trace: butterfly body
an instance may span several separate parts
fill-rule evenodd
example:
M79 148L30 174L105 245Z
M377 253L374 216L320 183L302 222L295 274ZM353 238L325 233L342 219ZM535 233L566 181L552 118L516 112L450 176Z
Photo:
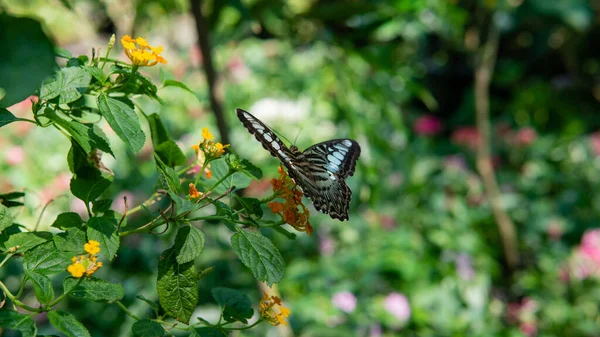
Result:
M288 148L265 124L249 113L241 109L236 109L238 117L251 134L275 157L279 159L287 169L289 175L302 189L305 195L311 199L317 210L330 215L333 219L347 220L351 191L345 182L345 178L353 175L357 160L360 154L360 146L356 141L349 139L335 139L316 144L301 152L294 144Z

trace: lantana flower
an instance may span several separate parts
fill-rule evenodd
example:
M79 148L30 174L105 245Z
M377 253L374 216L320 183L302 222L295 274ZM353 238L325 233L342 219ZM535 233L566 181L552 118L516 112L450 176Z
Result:
M265 291L263 297L260 302L260 313L262 318L272 325L275 326L282 324L285 325L289 325L285 319L291 314L289 308L283 306L280 298L276 296L269 296ZM279 309L279 313L275 311L276 305Z
M163 52L163 46L154 47L150 46L144 38L140 37L134 39L127 35L122 37L121 42L127 56L135 66L153 66L159 63L165 64L168 62L159 54Z
M98 262L96 256L100 251L100 243L94 240L90 240L84 245L84 250L89 254L85 255L75 256L72 259L72 264L68 266L67 270L72 276L76 278L80 278L85 275L86 276L90 276L97 270L102 266L102 262Z
M189 186L189 195L191 199L193 199L201 197L203 193L198 191L193 183L190 183Z
M224 153L226 148L230 146L229 144L225 145L219 142L213 142L214 137L207 127L202 129L202 137L204 138L203 142L199 144L199 148L204 154L207 160L212 160L221 157Z
M271 181L275 195L280 198L284 199L284 203L277 201L272 201L267 204L273 213L280 215L284 221L299 231L304 231L311 235L312 231L312 227L309 222L309 211L306 206L302 203L302 199L303 193L298 188L295 182L290 178L285 170L280 165L278 169L279 174L279 178L273 179Z

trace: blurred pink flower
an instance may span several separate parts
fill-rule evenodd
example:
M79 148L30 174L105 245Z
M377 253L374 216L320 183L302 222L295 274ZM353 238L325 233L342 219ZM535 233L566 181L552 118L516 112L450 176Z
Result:
M417 134L425 136L432 136L438 134L442 129L442 124L440 120L436 117L432 115L425 115L420 117L415 121L414 126L414 130Z
M475 150L481 141L481 137L478 131L475 127L469 127L462 127L455 130L451 136L451 140L457 145L466 147Z
M382 228L386 229L387 230L391 230L397 227L397 223L395 219L393 217L386 215L382 215L380 219L381 224Z
M319 236L319 250L321 254L322 255L327 256L331 256L335 251L335 243L328 234L324 234Z
M369 337L382 337L383 335L382 329L380 324L378 323L374 323L376 324L372 324L370 327Z
M529 337L532 337L536 335L537 333L537 326L536 326L535 322L525 322L520 324L519 329L523 334Z
M241 57L237 56L231 58L227 66L232 76L233 81L238 83L243 81L250 76L250 71L246 65Z
M6 163L10 165L11 166L15 166L20 164L24 161L25 157L25 152L22 146L12 146L7 149L5 153L5 157Z
M600 229L592 229L594 230L589 230L584 233L580 247L580 249L584 256L588 257L592 261L596 264L600 266Z
M356 297L350 292L345 291L343 292L339 292L335 294L332 298L332 303L338 308L347 313L351 313L355 310L357 302Z
M455 155L449 155L444 158L443 164L446 169L452 169L465 170L467 169L467 165L465 157L461 154L457 154Z
M40 190L40 202L44 205L66 192L70 189L71 174L64 172L57 175L54 179L51 184L47 186Z
M395 292L391 292L385 299L384 304L385 309L392 315L402 322L406 322L411 316L411 311L409 303L407 298L403 294Z
M513 324L518 324L520 331L528 337L534 337L537 333L537 321L536 314L539 309L539 303L536 301L528 297L524 297L520 303L508 303L507 317L509 322Z
M593 152L596 156L600 156L600 132L596 132L590 135L590 148L591 146Z
M527 146L532 144L537 138L537 133L534 128L529 127L525 127L525 128L520 129L516 132L514 136L514 140L517 145L523 146Z

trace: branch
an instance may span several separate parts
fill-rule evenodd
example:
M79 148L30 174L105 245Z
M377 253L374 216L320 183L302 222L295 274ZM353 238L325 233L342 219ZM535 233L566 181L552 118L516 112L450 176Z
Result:
M480 49L479 59L475 72L475 104L477 127L481 138L477 146L477 168L482 178L495 219L497 223L503 246L506 260L509 269L514 270L519 263L519 256L515 226L502 205L501 194L495 175L491 160L491 152L490 148L491 136L490 110L489 103L489 89L497 54L499 42L499 33L496 27L492 23L487 41Z
M208 24L202 12L202 0L190 0L191 12L195 19L198 38L198 43L201 50L203 68L206 76L211 106L216 118L218 127L222 142L225 144L230 144L228 133L227 123L223 112L221 99L217 98L216 91L217 74L212 61L212 51L209 38Z

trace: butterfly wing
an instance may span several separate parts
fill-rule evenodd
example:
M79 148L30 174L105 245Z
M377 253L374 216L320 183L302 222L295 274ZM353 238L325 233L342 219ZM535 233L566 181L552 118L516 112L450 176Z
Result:
M242 123L255 138L261 143L263 147L271 153L271 155L279 159L289 170L293 169L291 162L294 156L287 146L274 134L274 132L263 123L247 111L238 108L236 111L238 117Z
M291 170L290 174L301 187L306 196L311 199L317 210L330 215L333 219L347 220L349 204L352 192L343 179L353 175L357 160L360 154L360 147L358 143L349 139L337 139L324 142L311 146L298 156L295 162L295 170Z

